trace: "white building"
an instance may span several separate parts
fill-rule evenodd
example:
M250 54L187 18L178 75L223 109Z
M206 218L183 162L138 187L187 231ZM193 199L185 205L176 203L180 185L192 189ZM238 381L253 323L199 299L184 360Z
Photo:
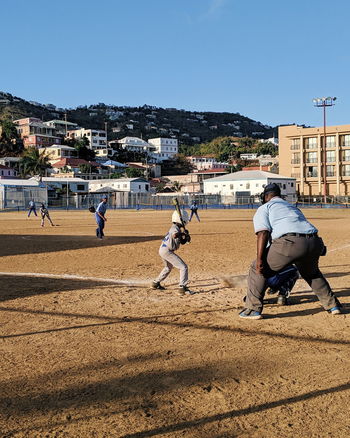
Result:
M147 150L148 154L153 148L151 145L144 140L137 137L132 137L128 136L118 140L118 143L122 149L125 149L129 151L134 152L145 153Z
M216 161L215 157L208 155L207 156L203 155L204 156L190 156L186 157L189 162L190 160L190 162L194 168L194 169L201 170L220 168L222 169L227 168L229 167L228 163L225 163Z
M143 178L122 178L118 179L114 179L92 180L89 181L89 192L113 192L111 191L138 193L148 193L150 189L149 183Z
M69 190L74 193L88 193L89 182L81 178L73 177L68 178L60 177L42 177L42 182L47 188L52 190L65 188L68 186ZM30 181L35 180L37 178L31 178Z
M245 160L256 160L258 158L258 154L256 153L245 153L240 155L240 159Z
M89 148L95 150L107 149L107 136L105 130L99 130L80 128L82 129L68 130L68 137L73 138L79 139L85 137L89 140Z
M276 183L280 186L282 196L285 196L289 200L295 199L296 193L296 179L275 174L263 171L238 171L240 172L231 173L215 178L208 179L203 181L203 187L204 194L218 194L226 196L231 196L235 199L240 198L247 198L260 195L266 185L270 183Z
M76 157L77 153L76 149L75 148L64 145L52 145L52 146L44 148L39 148L39 153L43 153L47 156L48 156L50 163L53 164L59 161L64 158L71 158Z
M63 120L49 120L51 121L44 122L44 124L56 130L56 134L60 135L65 136L69 130L73 130L78 129L78 125L75 123L70 122Z
M155 150L152 155L157 161L161 161L171 159L178 153L178 140L171 138L153 138L148 140L149 145L154 146Z

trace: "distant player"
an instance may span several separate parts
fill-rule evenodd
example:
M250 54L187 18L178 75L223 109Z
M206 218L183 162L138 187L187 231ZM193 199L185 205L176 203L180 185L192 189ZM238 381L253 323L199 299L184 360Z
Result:
M200 221L200 219L197 210L198 212L198 206L196 201L193 201L193 202L190 207L191 212L189 220L190 223L193 216L194 215L195 215L199 223Z
M51 225L51 226L55 226L54 225L50 217L49 212L47 208L44 203L42 203L40 208L41 220L41 226L44 227L44 222L46 217L47 218Z
M195 293L188 288L188 267L184 261L174 252L179 249L181 244L184 244L190 241L190 236L188 232L181 231L182 224L181 223L181 219L178 212L174 211L172 215L172 225L169 231L162 241L159 251L159 254L163 261L164 267L157 279L152 282L152 288L162 290L166 289L160 283L167 278L173 267L175 267L180 270L180 274L179 291L183 294L193 295ZM185 225L188 221L188 215L186 211L182 211L182 218Z
M36 209L35 201L32 199L31 201L30 199L28 206L29 210L28 212L28 216L29 218L32 212L37 216Z
M108 199L107 196L103 196L101 201L96 209L95 215L96 223L97 223L96 236L101 240L104 236L104 232L103 232L105 224L106 221L107 223L107 217L106 219L105 215L107 208L107 203Z

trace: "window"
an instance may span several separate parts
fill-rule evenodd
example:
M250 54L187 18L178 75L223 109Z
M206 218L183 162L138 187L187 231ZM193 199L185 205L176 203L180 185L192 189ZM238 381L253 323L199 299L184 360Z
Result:
M350 165L343 165L342 168L342 175L345 176L350 176Z
M300 153L298 152L296 153L292 153L292 157L291 164L300 164Z
M317 177L318 175L318 170L316 166L310 166L308 167L307 168L307 177Z
M147 184L145 184L145 190L148 191L149 191L149 185Z
M234 185L232 184L230 184L230 190L233 190L234 189Z
M317 163L317 152L307 152L306 155L306 162L309 163Z
M283 184L283 188L285 191L286 187L286 184Z
M250 189L250 183L246 183L246 189Z
M127 188L127 184L123 184L123 188Z
M293 186L294 188L294 183L293 182L290 184L292 188Z
M334 136L326 136L326 148L334 148L335 146L336 141L335 143L335 141L336 137Z
M340 138L340 146L350 146L350 134L345 134L347 135L341 135Z
M329 176L334 176L335 174L335 166L329 165L327 165L326 168L326 175Z
M78 184L77 186L77 190L80 191L84 191L85 190L85 186L82 184Z
M310 149L316 149L317 147L317 137L309 137L311 138L306 138L304 141L305 148Z
M299 150L300 148L300 138L294 138L296 139L292 139L291 146L291 150Z
M335 151L326 151L326 161L329 162L335 162L336 160L336 158Z
M345 161L350 161L350 149L348 150L344 150L342 153L342 160Z

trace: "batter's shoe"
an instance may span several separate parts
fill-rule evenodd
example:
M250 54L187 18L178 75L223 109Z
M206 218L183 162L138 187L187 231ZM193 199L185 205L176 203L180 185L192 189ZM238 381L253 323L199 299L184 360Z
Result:
M329 313L333 315L337 315L342 314L342 312L340 308L341 307L336 306L328 310Z
M241 318L254 320L258 320L263 318L260 312L248 309L245 309L239 313L239 317Z
M179 289L178 287L179 292L183 295L194 295L195 293L195 292L190 290L188 286L179 286Z
M164 290L165 290L165 286L164 288L160 283L161 282L157 282L153 281L151 286L152 286L153 289Z

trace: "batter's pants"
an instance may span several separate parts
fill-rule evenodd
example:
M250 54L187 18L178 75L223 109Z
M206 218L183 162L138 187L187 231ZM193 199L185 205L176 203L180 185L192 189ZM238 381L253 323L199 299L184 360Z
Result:
M320 301L323 307L327 310L331 309L339 304L331 289L329 284L324 277L318 267L318 262L324 246L322 239L315 235L311 237L295 236L286 235L273 241L271 245L267 250L266 260L267 264L267 269L275 272L279 271L285 267L294 263L297 267L302 277L310 286ZM263 300L266 289L267 289L266 278L256 271L256 259L252 264L248 276L248 289L245 301L245 307L249 309L261 312L263 308ZM273 272L269 272L268 276L273 275Z
M171 271L173 267L175 267L180 270L180 279L179 286L186 286L188 282L188 267L184 261L177 255L172 251L162 247L159 251L159 254L163 261L164 267L157 279L154 281L160 282L167 278Z

